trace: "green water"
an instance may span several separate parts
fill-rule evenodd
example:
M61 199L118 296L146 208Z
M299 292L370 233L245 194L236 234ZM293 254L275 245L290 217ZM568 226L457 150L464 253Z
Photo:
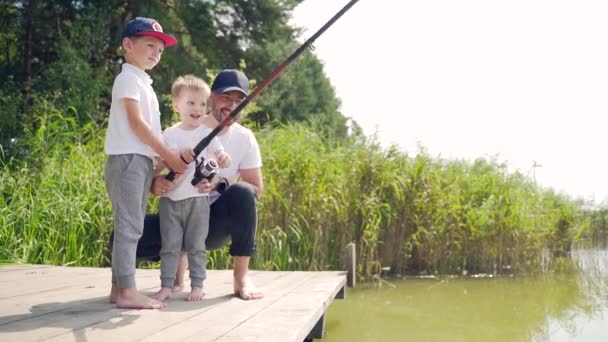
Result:
M608 250L578 250L573 256L574 271L533 277L410 279L376 283L369 286L349 289L346 300L335 300L328 311L327 334L323 341L518 341L608 341Z

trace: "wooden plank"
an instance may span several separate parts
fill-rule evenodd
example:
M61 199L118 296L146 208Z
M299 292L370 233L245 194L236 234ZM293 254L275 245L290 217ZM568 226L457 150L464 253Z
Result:
M86 336L89 341L129 341L140 340L174 326L183 321L190 319L215 308L233 304L244 305L245 301L235 297L232 292L232 284L230 280L229 287L224 286L223 290L207 291L207 299L200 302L170 301L167 307L161 310L145 310L126 312L112 320L102 320L86 326L50 339L47 341L75 341L81 336ZM263 289L272 284L280 283L280 279L286 277L288 273L267 272L257 273L252 271L251 278ZM121 325L119 334L116 333L115 326L117 319L135 322ZM176 336L170 335L169 341L177 340ZM234 316L229 318L233 320Z
M105 283L111 283L111 273L110 269L104 268L83 270L79 269L72 269L68 267L54 267L44 269L40 271L29 272L25 270L21 271L20 278L14 273L11 281L0 283L0 300L13 297L26 296L31 296L32 294L58 290L75 286L79 287L92 281L105 279Z
M50 338L59 335L71 332L76 329L102 321L125 322L122 318L123 314L137 310L126 310L118 309L113 305L108 302L109 286L104 295L92 298L82 297L81 299L69 302L65 307L54 311L52 306L43 306L42 311L48 311L42 314L33 307L31 317L26 316L21 319L6 324L0 325L0 341L37 341ZM151 289L150 294L157 288L160 281L156 278L149 277L144 279L138 279L141 288ZM117 324L114 327L119 327L124 323Z
M15 270L3 272L0 272L0 286L2 286L6 283L11 283L17 280L23 281L32 280L32 281L41 279L48 280L54 278L58 278L66 276L72 276L98 274L99 270L108 269L110 268L73 267L53 266L36 267L39 265L33 265L27 269L26 267ZM4 267L0 267L0 271L4 269ZM57 272L58 268L62 271Z
M26 270L30 270L42 268L49 268L53 266L46 265L42 265L22 264L7 264L9 265L4 265L0 266L0 273L17 271Z
M344 272L251 272L252 281L266 294L264 299L252 301L243 301L232 295L232 270L209 270L205 285L206 299L201 302L185 302L186 291L176 295L163 310L128 310L118 309L107 301L110 287L110 269L45 266L43 272L41 267L27 268L1 273L0 277L10 273L15 287L23 287L25 291L12 291L13 296L0 300L0 341L104 341L109 340L113 342L138 340L153 341L216 341L301 341L308 336L313 337L323 335L325 309L344 288L346 277ZM136 274L138 287L146 290L145 294L152 295L160 286L159 270L138 270ZM8 281L0 284L7 291Z
M108 297L110 290L110 275L109 270L101 269L94 269L98 275L78 279L78 280L62 277L64 283L70 283L66 286L62 286L49 290L35 293L35 295L12 296L8 298L0 299L0 306L2 307L0 319L0 326L4 324L19 320L31 318L62 310L68 309L75 306L87 304L79 300L88 298L91 302L97 300L97 297ZM153 284L148 290L155 289L160 283L159 274L158 270L138 270L137 274L138 286L144 278L157 279L157 284ZM208 271L208 277L219 281L230 280L226 279L231 272L229 271ZM56 267L49 273L55 276L63 274L69 270L66 268ZM185 294L177 294L177 296L185 296Z
M302 341L306 338L322 316L336 295L346 284L346 275L342 272L321 272L319 281L301 285L288 295L281 298L263 311L245 322L217 340L222 342L235 341L263 341L267 342Z
M14 297L25 296L31 296L37 293L41 293L66 289L88 285L92 282L96 282L109 285L111 282L111 270L108 268L91 268L87 270L83 270L73 269L69 267L56 267L44 271L49 274L42 278L30 279L29 273L22 276L22 280L17 279L10 283L4 283L0 284L0 300ZM158 280L158 270L139 270L136 274L136 278L156 277ZM146 272L142 273L144 271L153 271L153 273Z
M295 288L307 283L317 274L313 272L281 272L282 277L260 289L264 291L264 298L252 301L246 301L238 300L229 302L199 314L168 328L158 332L144 339L143 341L150 342L157 341L162 342L170 340L173 341L214 341L225 334L229 331L289 293Z
M108 302L109 286L104 289L101 297L89 297L86 293L80 292L79 299L66 303L59 304L59 311L51 305L44 306L46 313L34 310L35 312L30 314L31 317L25 316L18 317L9 324L0 325L0 341L35 341L52 338L57 336L61 339L80 339L86 331L77 330L100 323L109 322L109 329L119 329L121 336L124 330L123 325L128 325L141 316L149 315L157 310L128 310L118 309ZM232 271L208 271L208 278L214 278L214 282L207 281L206 290L218 293L217 297L228 297L233 298L232 291ZM141 287L149 290L144 294L151 295L157 291L160 282L158 270L138 270L137 280ZM188 303L182 300L187 296L187 291L175 295L175 301L170 301L170 308L179 303L190 305L189 309L199 303ZM207 300L201 303L208 305L213 302ZM138 328L148 329L144 324ZM149 325L154 327L157 322L153 322ZM112 330L112 334L116 334L117 330ZM44 299L37 299L44 302ZM69 337L65 337L66 333Z

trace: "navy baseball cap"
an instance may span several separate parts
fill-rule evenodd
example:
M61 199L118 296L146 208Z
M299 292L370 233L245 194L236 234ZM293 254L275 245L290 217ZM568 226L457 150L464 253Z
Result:
M176 38L163 32L161 25L155 20L150 18L140 17L136 17L128 22L124 28L121 37L121 42L125 37L140 36L150 36L155 37L159 39L164 42L165 47L169 47L174 45L178 42Z
M249 81L245 74L238 70L232 69L224 69L219 72L214 81L212 85L211 90L216 93L223 93L236 90L241 92L246 96L248 95L249 85Z

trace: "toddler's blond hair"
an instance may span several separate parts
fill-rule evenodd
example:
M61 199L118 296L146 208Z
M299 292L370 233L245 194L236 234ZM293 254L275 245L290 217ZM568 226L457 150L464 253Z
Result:
M171 89L172 96L175 98L178 97L183 89L199 90L203 90L208 97L210 94L210 88L208 84L203 80L193 75L185 75L177 78L173 83Z

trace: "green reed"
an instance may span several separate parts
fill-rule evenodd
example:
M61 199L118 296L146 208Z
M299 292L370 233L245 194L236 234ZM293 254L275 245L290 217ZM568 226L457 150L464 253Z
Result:
M257 131L263 157L264 193L259 203L258 248L252 267L260 269L279 270L314 270L343 269L345 265L345 246L352 241L357 245L358 271L361 276L370 277L388 266L394 274L455 273L479 272L494 273L537 271L547 260L546 250L552 255L567 255L570 245L589 225L575 203L566 197L536 186L531 180L519 173L508 173L506 166L494 160L480 159L473 162L433 158L422 148L412 157L395 147L383 148L372 138L367 140L337 141L322 137L310 126L298 124ZM26 157L8 162L0 170L0 259L20 262L96 266L109 264L107 240L112 228L111 208L103 181L104 154L103 149L104 130L94 125L79 127L70 119L51 111L50 115L41 115L22 148L30 153ZM232 265L227 249L209 252L209 268L228 268ZM149 211L156 211L158 200L151 198Z
M20 148L28 151L28 156L20 160L13 160L1 169L0 198L0 240L1 244L0 259L15 260L28 263L71 264L87 266L103 265L108 263L106 246L112 221L110 206L103 182L103 164L101 131L91 125L79 129L71 119L55 114L38 118L38 127Z

